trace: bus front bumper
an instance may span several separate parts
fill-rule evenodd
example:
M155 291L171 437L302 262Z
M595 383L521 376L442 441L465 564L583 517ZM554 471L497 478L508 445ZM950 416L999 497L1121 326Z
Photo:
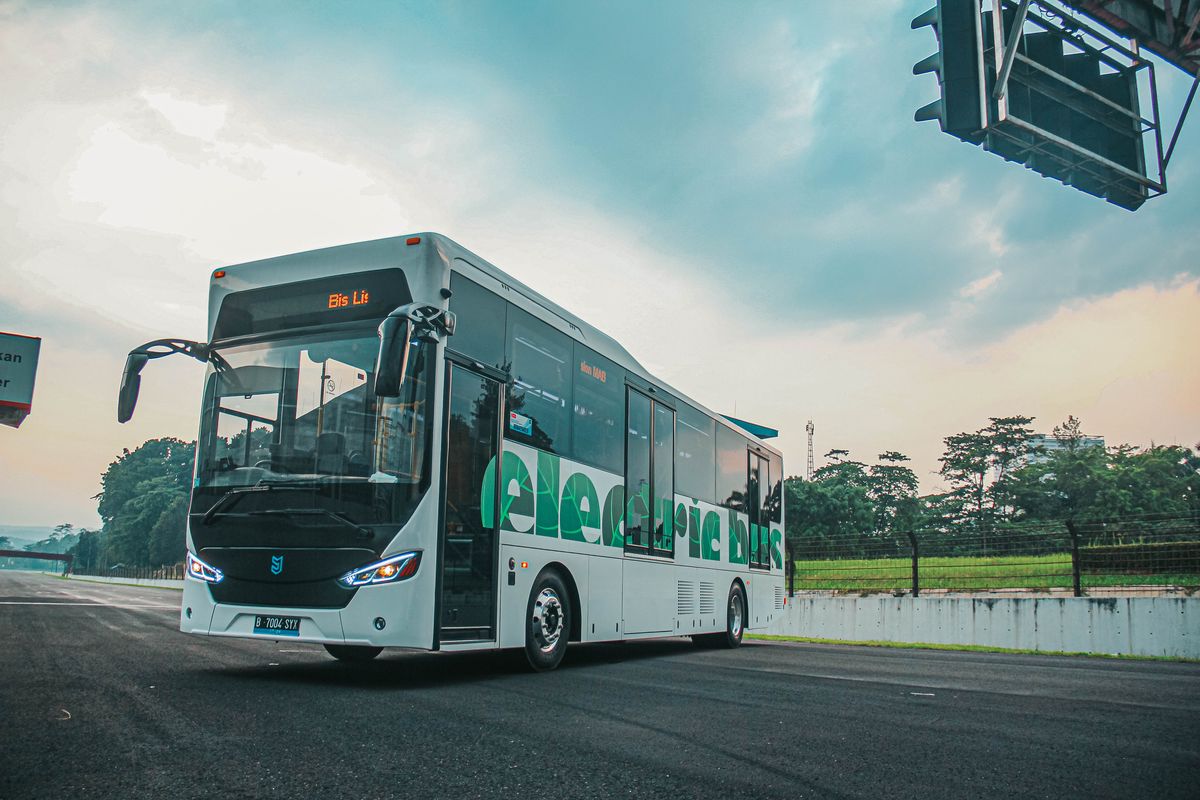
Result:
M402 582L392 585L374 586L358 591L345 607L338 609L241 605L215 602L206 583L185 578L180 617L180 631L191 634L282 641L431 649L433 609L420 602L423 595L418 589L419 582ZM298 630L293 634L255 632L256 617L289 617L299 619Z

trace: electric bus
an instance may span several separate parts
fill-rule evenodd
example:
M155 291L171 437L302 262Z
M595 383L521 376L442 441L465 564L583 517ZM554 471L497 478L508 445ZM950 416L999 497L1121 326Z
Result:
M366 661L388 647L446 651L523 648L534 670L556 668L570 643L688 635L704 643L736 648L746 631L763 630L784 611L782 454L754 434L771 431L716 414L650 374L618 342L441 234L423 233L334 247L218 268L210 277L208 342L163 338L137 348L128 355L118 400L118 421L132 417L145 364L164 355L185 354L207 365L186 536L186 576L179 626L185 633L321 643L337 660Z

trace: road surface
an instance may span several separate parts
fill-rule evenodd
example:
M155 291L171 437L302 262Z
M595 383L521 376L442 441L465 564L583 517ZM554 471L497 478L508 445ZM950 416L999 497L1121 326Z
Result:
M489 797L526 798L591 797L760 798L1196 797L1200 780L1200 664L751 643L736 651L701 650L682 639L614 645L573 646L558 672L531 675L513 654L388 653L367 665L343 665L313 645L190 637L176 631L179 592L67 581L47 576L0 571L0 798L21 798Z

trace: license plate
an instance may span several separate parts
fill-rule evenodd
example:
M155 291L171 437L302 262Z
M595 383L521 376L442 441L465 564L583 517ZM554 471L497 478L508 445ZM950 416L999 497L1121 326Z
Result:
M298 637L301 619L297 617L285 616L255 615L253 632L257 634L263 634Z

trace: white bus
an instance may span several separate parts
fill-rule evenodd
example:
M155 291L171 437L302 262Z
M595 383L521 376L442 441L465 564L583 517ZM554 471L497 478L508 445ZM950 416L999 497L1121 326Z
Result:
M569 643L686 635L735 648L746 630L764 629L785 607L781 454L748 431L650 376L616 341L442 235L423 233L306 252L217 269L210 283L208 343L159 339L129 353L117 406L122 423L133 415L142 369L149 359L181 352L207 364L187 536L187 573L179 627L188 634L315 641L341 660L369 660L388 647L450 651L522 647L535 670L556 668Z

